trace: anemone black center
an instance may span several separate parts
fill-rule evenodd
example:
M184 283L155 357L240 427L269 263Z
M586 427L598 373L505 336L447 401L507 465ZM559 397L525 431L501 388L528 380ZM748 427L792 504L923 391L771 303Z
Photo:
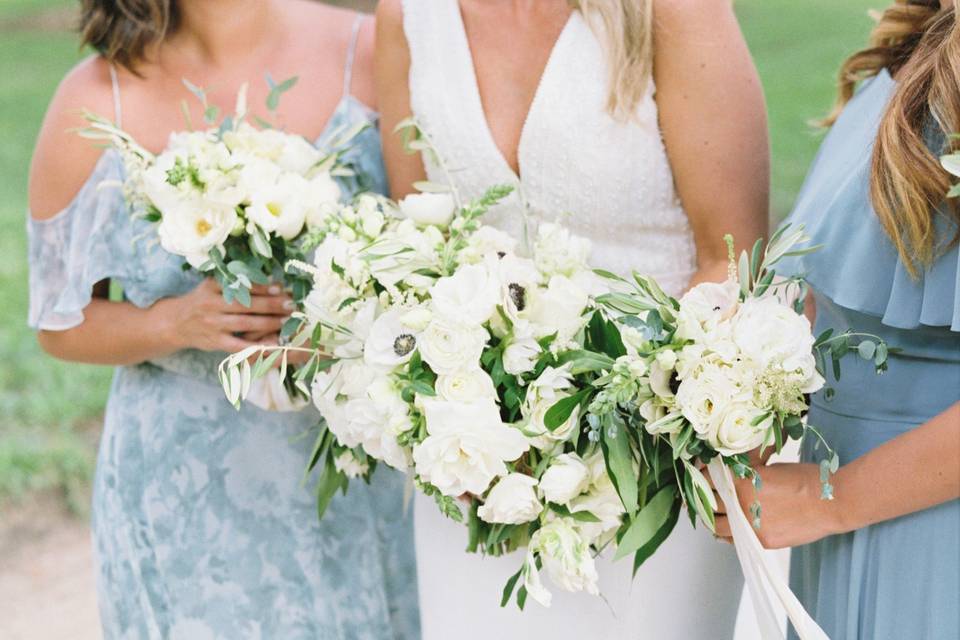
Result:
M394 353L399 357L406 356L414 350L416 346L416 337L410 334L400 334L395 340L393 346Z
M523 311L525 308L525 288L516 283L510 283L508 286L509 297L514 304L518 311Z

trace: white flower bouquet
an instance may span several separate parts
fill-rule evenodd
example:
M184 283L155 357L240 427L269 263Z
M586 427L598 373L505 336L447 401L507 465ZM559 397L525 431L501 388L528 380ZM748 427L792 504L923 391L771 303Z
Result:
M353 175L350 169L339 162L340 153L356 131L344 131L327 154L302 137L272 128L264 120L260 129L247 122L246 87L241 88L234 115L220 119L219 108L207 104L206 92L188 82L184 83L203 103L206 128L172 133L166 148L158 156L143 148L130 135L103 118L87 113L89 127L79 132L84 136L109 142L124 157L126 173L124 191L136 214L155 224L160 245L168 252L184 258L186 266L215 278L222 287L225 299L249 306L251 284L279 281L291 290L296 300L303 297L309 282L297 274L287 274L282 266L290 260L305 257L299 244L306 232L323 214L324 209L337 205L342 193L334 177ZM282 93L295 85L296 77L277 84L268 77L271 88L266 104L273 113Z
M319 472L318 507L321 517L333 496L356 478L368 478L379 462L411 473L418 488L435 499L444 514L467 525L470 551L496 555L526 547L526 558L502 597L506 604L515 590L521 607L528 595L548 606L551 597L539 578L542 568L561 589L598 593L594 554L611 542L623 524L624 508L609 475L601 442L582 436L579 413L563 408L579 397L565 353L590 347L591 318L601 321L592 297L607 289L588 265L589 244L556 225L541 226L529 258L519 255L516 240L480 222L484 211L510 193L511 188L495 187L475 202L463 203L454 189L424 182L420 191L396 204L365 193L351 205L327 210L328 217L311 232L306 246L316 247L312 263L292 262L287 268L309 274L313 283L296 317L304 324L310 345L247 350L230 357L220 367L226 396L239 404L252 381L297 349L308 352L310 361L295 376L325 418L310 462ZM429 149L429 141L408 122L422 148ZM554 421L557 404L566 416Z

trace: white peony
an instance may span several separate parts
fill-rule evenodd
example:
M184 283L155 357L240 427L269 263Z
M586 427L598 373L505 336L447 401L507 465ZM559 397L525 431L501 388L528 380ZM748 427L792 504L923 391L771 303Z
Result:
M729 317L735 312L739 303L740 287L735 281L729 280L722 283L702 283L690 289L680 300L680 308L677 321L677 336L682 339L697 341L702 340L707 332L711 331L723 320Z
M580 272L588 269L587 264L590 255L591 247L589 240L574 235L565 227L551 223L545 223L540 225L534 247L534 259L539 269L547 275L560 275L571 277Z
M398 203L399 210L403 216L421 226L431 225L443 228L449 224L454 216L456 209L453 197L447 193L419 193L408 195Z
M545 498L549 502L560 505L566 505L572 500L585 492L591 482L591 475L590 470L581 458L575 453L569 453L558 456L552 460L540 480L540 488Z
M416 331L404 324L401 311L392 308L384 313L374 321L364 346L364 362L371 366L390 370L409 361L417 347L418 341Z
M166 251L184 257L191 266L198 268L208 260L209 252L216 247L222 249L225 242L236 225L238 217L234 208L215 204L198 198L178 201L176 206L165 211L158 227L158 232L161 245Z
M435 312L450 318L454 318L466 324L479 325L486 323L496 311L496 307L500 300L499 283L484 265L467 265L461 267L451 276L438 279L431 289L431 301Z
M521 524L531 522L537 519L543 507L536 493L537 480L527 475L518 473L512 473L502 478L495 484L478 510L478 517L485 522L499 524Z
M484 400L496 401L497 397L493 382L490 376L479 367L475 367L451 373L439 375L435 383L435 389L438 396L447 401L458 403L469 403Z
M494 478L508 474L505 462L518 459L528 448L528 443L519 431L503 423L498 408L494 402L456 403L434 398L419 398L429 436L414 449L413 457L417 472L423 480L435 486L445 495L457 497L465 493L481 494L485 492Z
M481 355L490 336L483 327L466 325L442 316L434 316L429 324L420 336L420 352L423 359L436 374L450 374L469 369L478 367Z

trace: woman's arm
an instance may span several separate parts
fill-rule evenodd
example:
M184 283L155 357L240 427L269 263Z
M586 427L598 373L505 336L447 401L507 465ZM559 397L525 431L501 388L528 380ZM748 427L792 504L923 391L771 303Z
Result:
M818 464L777 464L759 468L762 490L756 495L749 481L738 481L737 492L744 510L758 498L762 508L759 538L766 548L781 548L807 544L829 535L841 534L932 507L960 496L960 401L926 423L887 442L840 468L831 480L835 496L833 501L822 500ZM717 534L722 537L731 536L725 515L717 518Z
M425 171L419 154L407 154L398 135L394 133L395 125L412 114L410 102L409 81L410 54L403 26L403 13L401 0L381 0L377 10L377 20L375 66L375 80L380 107L382 144L392 197L398 199L414 191L412 184L425 178Z
M729 0L658 0L655 4L655 46L654 71L661 128L680 198L691 222L698 253L698 270L691 283L725 280L727 272L727 249L722 236L732 233L739 248L749 248L757 238L765 235L768 226L770 157L765 104L759 79Z

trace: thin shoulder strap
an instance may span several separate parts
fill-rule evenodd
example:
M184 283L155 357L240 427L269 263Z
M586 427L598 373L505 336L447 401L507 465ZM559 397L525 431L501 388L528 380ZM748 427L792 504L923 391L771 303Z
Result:
M114 107L114 119L117 127L122 127L122 112L120 88L119 80L116 68L112 63L109 67L111 77L113 97Z
M351 95L352 75L353 67L359 36L360 28L365 17L362 13L357 13L352 26L351 34L348 46L344 73L343 96Z

